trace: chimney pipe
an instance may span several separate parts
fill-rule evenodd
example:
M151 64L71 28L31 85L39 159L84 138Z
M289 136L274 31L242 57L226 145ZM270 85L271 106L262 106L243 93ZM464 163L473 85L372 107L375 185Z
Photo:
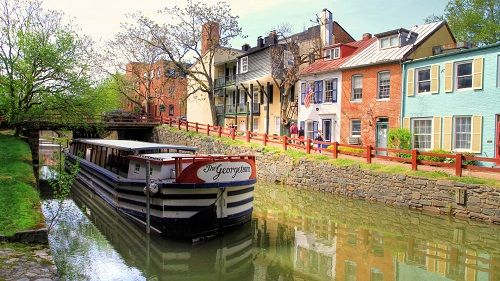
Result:
M367 40L372 38L372 34L370 33L364 33L362 36L362 40Z
M257 46L259 47L263 47L264 45L264 38L263 40L262 36L258 36L257 41Z
M250 45L245 43L245 44L242 45L242 50L244 51L248 51L250 49Z
M322 47L326 47L334 44L333 31L333 17L331 11L325 8L320 19L320 35L321 39Z

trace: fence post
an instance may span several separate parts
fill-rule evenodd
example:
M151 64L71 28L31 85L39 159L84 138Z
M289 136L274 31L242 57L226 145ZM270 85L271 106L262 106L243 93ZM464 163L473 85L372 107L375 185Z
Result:
M333 152L333 157L334 159L338 158L338 142L335 141L333 144L333 149L332 154Z
M266 146L267 146L267 142L268 136L265 132L263 135L263 145Z
M195 124L195 130L197 134L199 131L199 125L197 121Z
M412 170L416 171L417 169L418 154L418 150L417 149L412 149L411 152L412 159L411 157Z
M189 123L186 119L185 123L186 122L185 128L186 126L186 131L189 131Z
M221 137L222 135L222 130L221 126L218 126L218 137Z
M311 153L311 139L307 138L306 141L306 153L309 154Z
M283 137L283 149L286 150L287 150L288 142L287 138L288 140L288 138L285 134Z
M181 123L179 117L177 120L178 128L179 131L181 128Z
M251 132L250 131L246 131L246 141L249 142L250 142L250 139L251 135L250 137Z
M210 126L211 125L207 124L206 133L208 137L210 133Z
M366 161L369 165L371 162L371 157L372 159L371 155L372 157L371 152L372 148L371 145L367 145L366 148Z
M455 156L455 172L456 176L462 177L462 155L461 153L457 153Z
M235 140L235 131L237 131L233 128L231 128L231 139L234 140Z

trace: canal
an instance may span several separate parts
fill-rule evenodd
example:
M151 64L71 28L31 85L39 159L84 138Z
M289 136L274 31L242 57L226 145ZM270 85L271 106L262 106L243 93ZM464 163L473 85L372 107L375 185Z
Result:
M322 193L302 190L284 186L260 183L256 186L253 219L251 223L215 239L197 244L145 235L144 229L132 224L102 202L100 198L85 190L73 188L71 198L65 200L63 212L49 235L50 244L55 261L63 280L277 280L367 280L371 281L386 280L444 280L487 281L500 280L500 227L455 219L443 216L439 217L399 208L392 208L379 204L349 199ZM49 218L56 208L54 200L46 198L44 212ZM46 162L50 164L51 149L47 148L42 153ZM50 175L47 166L41 166L41 175Z

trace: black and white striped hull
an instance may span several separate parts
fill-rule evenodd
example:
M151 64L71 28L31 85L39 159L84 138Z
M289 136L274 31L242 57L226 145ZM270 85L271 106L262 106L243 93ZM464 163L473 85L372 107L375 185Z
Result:
M160 183L160 192L152 196L150 205L151 209L150 218L152 229L166 236L185 237L210 236L222 232L227 229L250 221L253 208L253 193L255 180L246 180L237 182L223 183L195 184ZM143 190L145 185L145 181L135 180L128 180L86 161L81 161L79 173L77 179L81 185L91 189L109 204L139 223L144 224L146 217L146 197Z

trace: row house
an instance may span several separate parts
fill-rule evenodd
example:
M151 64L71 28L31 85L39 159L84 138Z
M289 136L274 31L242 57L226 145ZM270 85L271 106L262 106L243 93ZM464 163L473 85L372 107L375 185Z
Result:
M341 136L341 142L368 145L384 148L387 147L387 134L389 128L399 128L401 123L402 85L402 62L432 55L433 46L455 43L455 39L445 21L441 21L413 27L409 29L401 28L373 35L376 39L371 45L360 52L341 66L342 71L341 126L340 132Z
M149 115L151 117L157 119L169 117L177 118L181 116L185 115L186 79L185 74L179 72L173 64L165 60L159 60L153 63L144 63L132 62L127 64L125 75L130 82L134 84L133 93L128 94L135 102L127 101L125 105L125 109L130 112L135 112Z
M365 33L362 40L348 44L332 45L325 48L325 59L313 63L303 75L301 81L301 104L299 108L299 122L304 125L308 137L314 138L319 130L324 131L323 138L332 141L337 141L344 143L370 145L380 147L387 147L387 129L400 127L401 122L402 84L402 65L404 61L430 56L435 45L454 44L455 40L446 22L442 21L413 27L409 29L401 28L373 35ZM314 94L311 108L307 108L304 101L307 97L308 87L312 87ZM330 97L332 92L337 94L336 102ZM323 97L329 97L326 101Z
M437 49L441 54L404 63L403 127L410 129L412 133L412 143L414 148L425 150L435 150L439 149L456 152L467 152L476 154L486 157L495 157L500 159L500 43L471 49L464 48L453 52L446 52L450 46L443 46Z
M372 44L375 39L365 33L362 40L348 43L339 43L330 45L324 49L324 58L314 62L301 71L301 79L299 83L300 93L300 101L298 119L299 125L304 131L306 138L314 139L321 129L324 141L335 141L340 142L341 105L342 89L342 73L339 67L350 58ZM309 103L305 103L306 96L310 89L313 93Z
M319 56L321 47L335 43L346 43L354 40L337 22L333 21L331 12L324 8L318 25L314 26L303 32L292 35L285 39L278 39L275 31L271 32L266 38L258 37L256 47L250 48L247 44L241 48L246 52L238 57L237 77L236 82L238 89L235 94L230 100L246 106L248 113L244 116L238 117L231 124L236 124L240 130L244 128L257 132L272 134L283 134L286 130L282 120L296 120L298 112L298 91L294 81L290 87L288 95L284 95L284 90L275 81L286 81L285 69L294 67L296 56L307 54L311 58ZM292 54L290 41L298 44L298 52ZM289 104L286 116L282 116L282 108L285 104ZM297 72L308 65L299 63ZM283 100L286 96L287 100Z

